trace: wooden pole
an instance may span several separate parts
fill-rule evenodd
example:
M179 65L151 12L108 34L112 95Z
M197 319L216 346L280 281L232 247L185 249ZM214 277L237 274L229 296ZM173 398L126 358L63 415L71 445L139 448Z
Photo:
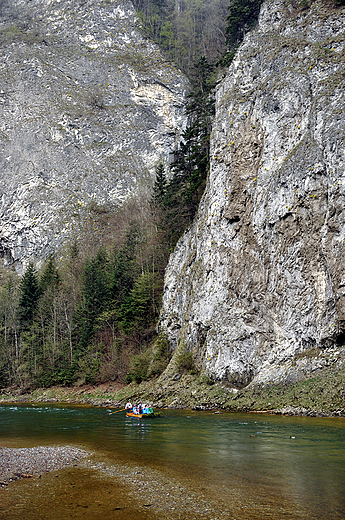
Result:
M111 411L109 415L120 412L126 410L126 408L124 409L119 410L112 412Z

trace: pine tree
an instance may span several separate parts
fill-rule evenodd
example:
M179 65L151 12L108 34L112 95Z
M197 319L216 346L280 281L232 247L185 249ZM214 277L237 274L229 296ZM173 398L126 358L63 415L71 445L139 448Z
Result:
M109 276L109 285L110 297L113 303L113 306L119 308L128 296L133 286L135 280L139 273L139 267L136 260L137 253L140 242L140 233L136 223L132 222L130 225L126 235L126 239L124 244L118 251L114 251L114 259L110 262L111 270Z
M203 56L195 65L192 75L192 89L188 97L188 103L186 109L189 118L189 122L178 149L174 152L174 159L171 168L173 174L167 186L165 199L167 227L170 238L170 248L174 247L178 239L192 221L204 190L209 169L209 149L211 128L214 115L214 98L213 91L215 84L215 80L213 76L214 67Z
M164 206L164 201L166 193L167 182L165 174L165 169L164 165L161 161L156 168L156 174L155 181L153 189L152 202L154 206Z
M145 329L156 319L155 308L153 300L153 295L152 286L154 282L153 275L150 271L139 275L135 282L130 294L128 298L121 307L121 312L120 316L121 320L121 325L124 331L128 333L135 329L145 335Z
M59 296L61 285L61 277L57 268L54 257L49 257L45 265L39 278L40 300L37 307L35 323L36 338L35 342L36 360L41 367L40 374L41 379L39 383L44 386L52 384L56 362L61 353L61 346L59 340Z
M39 286L36 270L33 263L29 263L28 267L20 283L19 290L19 313L21 325L23 329L27 328L32 323L35 311L37 307L40 298L41 292Z
M82 301L79 306L76 319L79 333L79 348L81 351L85 350L92 340L96 330L97 322L97 318L103 311L108 300L109 294L106 268L107 264L107 256L104 249L100 248L95 258L86 260L84 267L82 293Z
M246 33L256 25L263 0L232 0L228 8L228 12L226 32L226 45L227 49L220 59L218 63L223 66L229 66L236 53L236 50L242 41Z
M61 281L60 275L56 266L55 259L51 256L50 256L44 268L39 280L39 289L41 294L44 294L48 288L55 290L59 285Z

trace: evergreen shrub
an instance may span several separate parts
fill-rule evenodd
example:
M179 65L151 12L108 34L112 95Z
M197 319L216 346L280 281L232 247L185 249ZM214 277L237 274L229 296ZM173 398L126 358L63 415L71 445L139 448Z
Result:
M146 351L133 356L130 362L130 367L126 377L126 382L129 383L133 381L138 384L147 379L148 377L148 371L150 363L150 358L149 353L150 352Z
M177 355L176 363L178 369L183 371L184 372L188 372L195 371L196 373L195 365L192 353L190 351L184 350L184 351Z
M171 358L171 353L169 350L169 341L166 333L161 332L158 336L153 347L153 355L149 370L149 376L151 377L159 375L164 371L168 364Z

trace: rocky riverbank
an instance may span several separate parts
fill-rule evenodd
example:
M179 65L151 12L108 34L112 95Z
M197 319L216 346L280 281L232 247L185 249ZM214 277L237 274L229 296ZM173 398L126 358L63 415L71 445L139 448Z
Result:
M203 493L191 488L188 484L168 475L162 471L145 466L141 466L130 464L112 463L95 460L85 460L81 462L80 467L97 471L102 477L119 479L126 488L129 495L143 511L149 511L158 514L160 518L169 519L215 519L220 520L229 518L230 511L224 509L224 505L212 500Z
M215 383L205 376L166 370L164 374L157 379L144 382L140 384L121 385L110 383L96 386L88 385L70 388L62 387L54 387L47 389L37 389L27 394L15 389L1 390L0 402L61 402L73 404L85 404L97 406L122 407L128 399L135 402L146 401L158 408L209 410L219 409L232 411L259 412L294 415L323 416L332 416L345 417L345 366L341 362L338 371L331 367L312 372L301 380L291 384L275 382L271 385L251 386L242 389L238 389L219 382Z
M151 520L158 518L171 519L201 519L209 520L214 519L221 520L229 518L230 512L226 506L205 495L205 491L197 491L186 481L182 481L159 470L145 466L106 460L97 453L90 453L72 446L61 446L13 449L0 448L0 487L5 488L13 481L25 478L32 478L36 485L25 487L24 498L21 494L20 509L24 512L29 510L29 519L33 504L42 512L40 518L52 518L52 507L58 511L57 519L68 510L77 519L81 508L94 518L101 518L99 509L100 505L104 514L109 513L109 506L104 508L103 500L105 491L107 504L111 500L116 506L113 511L123 511L125 519L139 515L142 519ZM0 508L0 512L7 512L6 518L19 518L14 513L13 505L9 499L11 495L3 492L2 496L4 509ZM72 466L70 470L54 474L55 478L43 477L44 473L53 472ZM19 491L12 487L7 489L15 496ZM92 488L93 493L85 493L85 486ZM61 503L65 503L65 509L61 510ZM38 518L37 509L34 518ZM47 495L49 501L47 505L46 499Z
M89 454L86 451L73 446L51 446L49 447L40 447L13 449L4 447L0 447L0 487L5 487L11 482L24 478L30 478L39 477L44 473L59 470L68 466L74 465Z

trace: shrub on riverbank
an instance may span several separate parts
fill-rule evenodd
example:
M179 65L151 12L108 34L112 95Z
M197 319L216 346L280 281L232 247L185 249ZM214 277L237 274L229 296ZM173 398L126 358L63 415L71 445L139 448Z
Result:
M345 377L345 367L335 372L328 369L322 371L314 377L299 382L292 385L280 385L260 387L248 387L239 391L220 382L210 385L200 377L196 377L190 374L184 374L178 380L172 373L169 377L166 373L157 380L144 381L140 385L133 382L128 385L105 384L98 386L85 385L79 388L68 388L56 387L48 389L37 389L30 394L17 396L14 391L3 392L0 396L0 402L18 401L23 402L63 402L96 405L101 406L122 406L127 400L148 402L155 407L162 408L166 407L173 408L207 410L227 410L237 412L262 412L295 415L326 416L334 416L345 417L344 395Z

